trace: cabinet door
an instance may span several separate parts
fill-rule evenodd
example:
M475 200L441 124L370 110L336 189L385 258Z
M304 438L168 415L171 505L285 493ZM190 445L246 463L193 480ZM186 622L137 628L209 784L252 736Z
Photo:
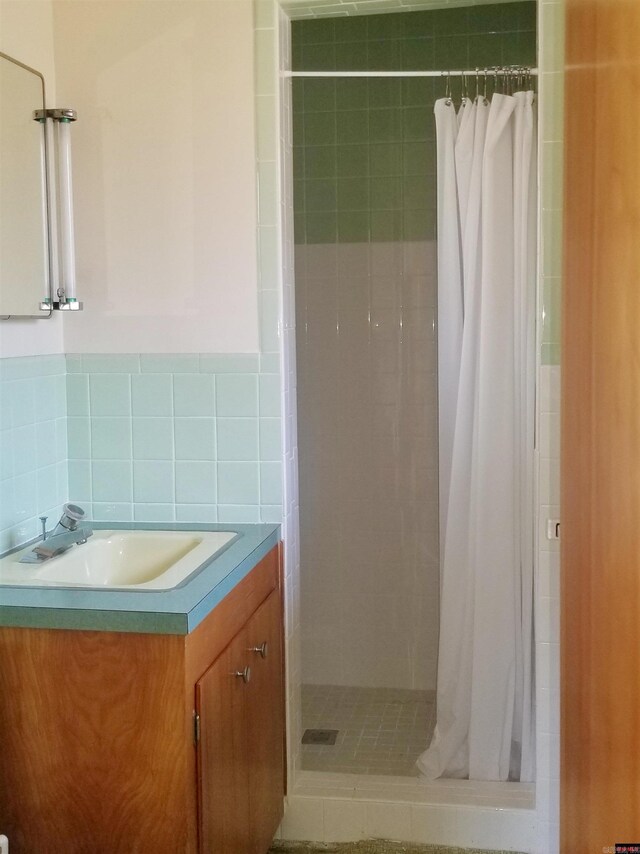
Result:
M277 589L268 598L249 621L245 630L251 663L251 682L245 696L246 700L247 747L249 756L249 798L252 828L251 846L246 850L252 854L265 854L269 848L283 815L284 793L284 716L282 630L282 612L280 594Z
M196 685L196 709L200 717L200 738L198 748L198 782L200 849L201 854L247 854L251 849L250 817L248 796L249 784L249 756L245 739L246 725L246 695L252 685L236 675L248 666L250 655L243 630L216 660Z

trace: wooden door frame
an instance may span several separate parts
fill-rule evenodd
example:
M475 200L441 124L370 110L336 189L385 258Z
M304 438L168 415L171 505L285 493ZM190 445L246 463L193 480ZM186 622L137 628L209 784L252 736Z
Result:
M640 843L640 287L640 124L634 102L640 83L640 3L627 0L567 0L567 42L565 88L565 206L562 372L561 510L563 529L561 557L561 854L591 854L621 843Z

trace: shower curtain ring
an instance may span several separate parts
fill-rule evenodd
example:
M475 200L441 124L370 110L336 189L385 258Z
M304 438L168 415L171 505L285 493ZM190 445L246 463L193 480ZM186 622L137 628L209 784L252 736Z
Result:
M447 107L452 104L451 76L450 71L442 73L446 76L445 91L445 95Z
M479 79L479 69L477 66L475 70L476 86L475 99L476 101L479 97L480 92Z

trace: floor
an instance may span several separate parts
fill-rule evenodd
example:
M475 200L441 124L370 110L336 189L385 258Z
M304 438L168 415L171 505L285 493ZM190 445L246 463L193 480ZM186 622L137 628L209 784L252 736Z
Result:
M424 846L387 842L380 840L367 841L341 844L331 844L276 842L270 850L270 854L289 852L293 854L315 854L321 852L325 854L507 854L507 852L489 852L485 850L473 849L462 849L457 847L437 846L428 845Z
M403 776L416 777L415 760L428 745L435 725L435 692L413 690L316 685L303 685L302 690L302 718L303 732L308 729L337 730L336 744L331 746L302 744L302 769L308 771Z

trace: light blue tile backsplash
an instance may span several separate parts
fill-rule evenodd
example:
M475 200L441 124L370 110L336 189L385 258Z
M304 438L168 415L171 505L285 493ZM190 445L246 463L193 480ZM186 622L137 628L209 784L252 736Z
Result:
M215 413L214 395L215 379L214 375L194 373L196 374L177 374L173 378L174 415L188 417L212 417Z
M221 461L254 461L259 459L258 439L259 431L259 419L250 417L240 418L233 418L219 417L217 421L217 458Z
M219 461L218 469L219 502L223 505L260 505L259 462L227 462Z
M176 502L182 504L207 504L214 505L217 500L218 481L219 477L218 466L215 462L195 461L176 461L175 466L176 483L175 490Z
M257 417L259 412L258 389L258 374L244 374L242 375L218 375L216 383L216 399L217 415L225 417L241 416L250 417Z
M91 373L89 377L89 386L90 392L89 401L90 411L93 417L104 416L131 416L131 378L129 374L117 374L113 373L95 374Z
M172 460L174 456L174 419L170 417L134 417L132 421L133 443L129 456L136 460Z
M273 354L142 355L67 356L67 393L69 448L69 496L89 506L88 511L99 520L133 519L137 521L252 522L281 520L281 456L280 389L278 358Z
M0 553L39 535L39 516L47 515L54 524L64 502L71 500L83 505L89 517L101 521L281 522L281 436L279 367L277 354L88 355L11 358L0 360Z
M132 461L119 461L113 460L107 461L93 460L91 467L91 496L93 502L104 503L114 503L131 504L133 500L133 486ZM68 449L70 457L75 451L71 442ZM74 484L69 482L70 495L74 495ZM96 516L85 508L90 516Z
M216 419L212 417L180 417L174 419L175 445L175 457L176 461L185 460L199 460L212 461L216 459Z
M172 416L174 412L173 392L174 378L172 374L131 374L131 386L132 412L134 416ZM175 377L176 385L181 376Z
M68 493L67 442L66 366L64 355L35 357L8 358L0 360L0 553L37 536L40 528L38 516L50 516L50 524L54 524Z

